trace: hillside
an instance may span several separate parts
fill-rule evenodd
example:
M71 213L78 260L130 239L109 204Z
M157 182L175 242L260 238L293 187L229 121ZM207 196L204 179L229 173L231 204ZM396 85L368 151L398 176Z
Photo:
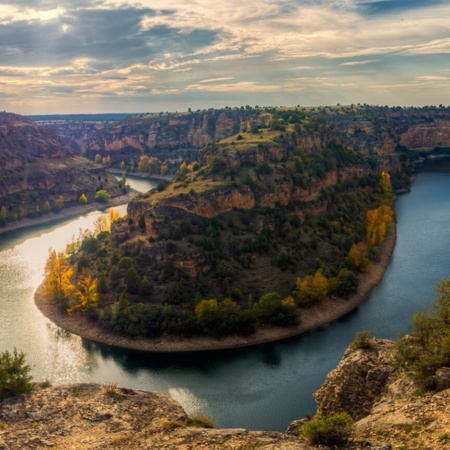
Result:
M98 189L106 189L113 198L123 193L115 177L106 173L103 168L87 160L62 142L61 138L52 130L38 125L25 117L8 113L0 113L0 203L2 223L14 221L26 216L32 218L51 211L58 212L61 208L78 204L81 195L85 194L88 202L93 202Z
M52 125L72 146L92 160L98 153L102 157L110 156L116 168L123 161L128 170L137 170L141 156L145 155L151 158L157 158L161 164L166 164L173 174L183 160L190 162L198 159L198 152L204 146L238 134L253 130L262 125L275 125L279 130L289 124L297 123L306 116L320 118L333 123L341 135L342 146L355 148L358 152L374 156L387 155L397 152L411 151L423 154L434 151L443 151L450 148L450 109L442 107L406 108L359 105L324 107L261 108L257 107L213 109L184 113L142 114L128 117L124 120L112 123L102 122L76 121L59 122ZM314 147L314 142L305 141L303 145Z
M296 327L303 316L311 313L310 307L328 298L345 298L357 292L360 275L379 259L381 245L391 228L393 220L391 177L382 170L389 166L395 183L406 179L409 184L409 160L390 155L389 159L376 160L341 145L342 136L333 123L310 116L305 116L279 130L279 123L256 126L248 131L206 146L199 152L199 162L183 165L173 182L163 182L155 189L129 203L127 217L113 222L111 229L87 235L83 241L75 243L68 255L53 255L74 268L67 289L54 284L52 270L48 273L46 290L63 309L81 311L106 329L123 335L151 338L163 336L201 336L252 335L257 329L274 327ZM87 294L86 281L98 287L99 296ZM80 302L80 282L84 300Z

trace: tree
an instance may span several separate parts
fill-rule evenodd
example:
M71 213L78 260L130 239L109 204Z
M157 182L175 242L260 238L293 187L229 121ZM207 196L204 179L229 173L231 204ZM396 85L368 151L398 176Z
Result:
M109 290L109 285L106 276L105 272L102 272L98 280L98 292L101 293L107 293Z
M0 217L3 221L6 220L7 216L7 210L5 206L2 206L0 210Z
M77 283L74 299L76 300L67 308L67 313L70 314L75 310L80 308L83 314L96 307L98 302L98 291L97 289L98 285L97 280L93 278L89 269L83 267L81 276Z
M126 165L124 161L123 160L120 164L120 169L123 171L125 171L126 167Z
M33 390L35 385L32 381L32 378L29 374L31 370L31 366L25 363L25 356L23 352L18 352L15 348L12 354L7 350L1 353L0 354L0 401L3 401L11 397L17 396Z
M293 292L293 295L299 305L306 305L323 300L327 296L328 290L328 283L327 279L323 274L321 269L318 269L314 275L308 275L303 278L297 278L296 282L296 286Z
M124 282L129 293L134 294L138 293L141 280L139 275L137 271L134 266L129 268L125 271Z
M109 167L111 164L112 163L110 155L109 155L105 157L103 157L101 162L104 167Z
M160 173L163 177L164 176L167 174L168 170L168 166L165 164L161 166Z
M140 283L139 292L142 295L147 296L151 294L153 289L151 282L149 280L145 274Z
M210 334L214 333L218 320L219 313L219 309L217 300L213 299L207 300L201 300L195 308L195 312L197 323L200 329L204 332Z
M100 154L96 154L95 157L94 162L98 164L101 164L102 162L102 156Z
M63 195L60 195L56 201L55 199L55 207L58 209L62 209L64 206L64 199Z
M97 190L95 197L95 201L106 203L110 201L111 200L111 196L107 190L99 190L98 192Z
M44 212L46 212L46 213L50 211L50 208L51 210L50 204L48 200L46 202L45 200L44 207Z
M378 208L371 210L367 211L367 223L366 227L367 235L367 242L370 248L381 244L384 240L387 232L392 225L394 215L393 210L390 206L383 204Z
M84 193L82 194L81 195L79 199L79 203L83 205L84 205L88 203L88 200L85 194Z
M56 253L55 249L49 249L49 256L47 260L45 270L44 291L44 295L59 302L62 306L66 306L74 290L74 286L71 280L73 273L73 269L70 267L67 256L62 252Z
M357 244L353 244L349 252L348 257L350 261L355 267L355 268L361 272L366 272L370 267L371 263L369 259L369 248L365 242L361 242Z

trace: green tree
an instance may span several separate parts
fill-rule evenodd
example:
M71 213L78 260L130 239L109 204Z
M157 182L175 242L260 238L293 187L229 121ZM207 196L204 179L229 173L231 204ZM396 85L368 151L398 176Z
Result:
M11 354L8 350L0 353L0 401L3 401L11 397L17 396L33 390L35 385L32 381L32 378L29 374L31 370L31 366L25 363L25 356L23 352L18 352L15 348Z
M107 293L109 290L109 286L105 272L102 272L98 280L98 292L101 293Z
M142 295L147 296L151 294L153 289L152 285L147 276L145 274L140 283L139 292Z
M141 280L139 275L137 271L134 267L131 267L127 269L125 273L124 280L127 290L128 293L134 294L138 293Z
M95 201L106 203L110 201L111 200L111 196L107 190L99 190L98 192L97 190L95 197Z

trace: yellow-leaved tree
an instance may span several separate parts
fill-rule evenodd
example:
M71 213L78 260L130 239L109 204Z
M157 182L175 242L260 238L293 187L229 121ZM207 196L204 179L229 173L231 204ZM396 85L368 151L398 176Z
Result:
M77 283L76 288L74 292L73 300L67 309L68 314L71 314L74 310L79 309L84 313L85 313L97 306L99 297L98 294L98 284L96 279L92 276L88 268L83 268L81 275Z
M303 278L297 278L296 282L296 286L293 292L293 295L299 305L307 305L324 299L328 292L328 280L323 274L321 269L318 269L314 275L308 275Z
M53 249L49 249L49 256L47 260L45 270L44 291L44 295L59 302L62 306L66 307L74 291L75 287L72 282L73 269L70 266L66 255L63 251L58 253Z
M361 272L366 272L370 268L371 264L369 257L369 250L368 246L365 242L361 242L357 244L353 244L349 252L348 257L357 269Z
M382 205L378 208L374 209L367 212L367 223L366 227L367 235L367 243L369 247L373 247L379 245L384 241L387 232L392 225L393 221L394 214L393 210L390 206L386 205Z

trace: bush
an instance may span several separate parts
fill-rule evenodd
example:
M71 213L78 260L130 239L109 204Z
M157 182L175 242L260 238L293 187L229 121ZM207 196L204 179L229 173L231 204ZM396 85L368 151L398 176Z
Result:
M99 202L106 203L111 200L111 196L107 190L99 190L98 192L97 190L95 197L95 201Z
M371 339L374 337L373 332L369 331L363 331L365 332L361 332L357 333L355 339L351 345L352 349L369 349L373 348L373 344L371 343Z
M310 421L303 426L303 433L312 445L338 445L346 443L351 434L352 430L353 420L350 415L344 412L340 412L327 417L317 415Z
M25 356L23 352L18 352L15 348L12 354L8 351L0 352L0 401L3 401L8 398L32 391L34 387L34 383L32 383L32 377L28 374L31 370L31 366L25 364Z

